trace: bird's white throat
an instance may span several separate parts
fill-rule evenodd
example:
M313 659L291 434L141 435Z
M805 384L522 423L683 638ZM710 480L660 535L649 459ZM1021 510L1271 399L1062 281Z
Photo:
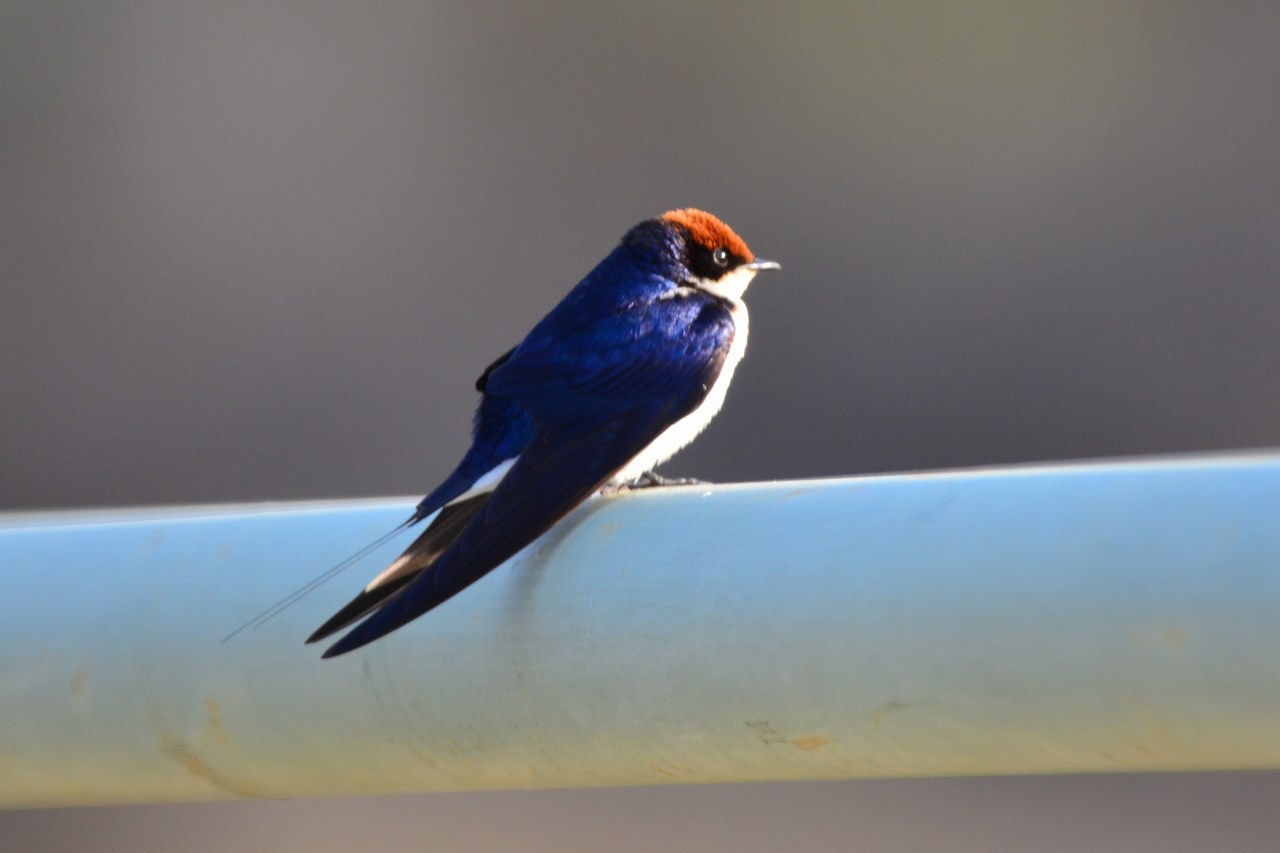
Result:
M756 270L743 265L723 275L719 280L701 279L696 280L695 286L714 295L731 300L739 303L744 293L756 274Z

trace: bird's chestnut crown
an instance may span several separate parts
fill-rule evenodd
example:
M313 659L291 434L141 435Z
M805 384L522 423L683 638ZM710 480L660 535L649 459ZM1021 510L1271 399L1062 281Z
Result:
M687 246L689 268L695 277L714 281L741 265L754 261L754 256L743 240L725 223L710 213L695 208L686 208L667 212L660 217L662 222L678 227L688 235Z

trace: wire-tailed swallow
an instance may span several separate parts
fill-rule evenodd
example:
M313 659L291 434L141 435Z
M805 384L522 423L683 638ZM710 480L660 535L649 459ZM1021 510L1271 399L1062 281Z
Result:
M364 619L323 654L338 656L372 642L443 603L520 551L595 492L605 489L666 482L651 471L695 438L719 410L748 338L748 315L741 296L758 270L779 268L777 263L756 259L741 238L715 216L696 209L680 209L639 224L513 349L491 364L475 383L482 396L474 421L473 443L457 468L419 504L400 529L430 518L430 524L406 551L308 639L312 643Z

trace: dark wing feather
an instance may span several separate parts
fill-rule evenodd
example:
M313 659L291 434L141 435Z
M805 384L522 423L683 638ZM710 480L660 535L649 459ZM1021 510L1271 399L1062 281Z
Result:
M481 375L475 382L475 389L480 392L485 392L488 378L492 372L506 363L514 353L515 347L505 353L488 366Z
M423 532L389 568L377 577L362 591L314 632L305 642L314 643L345 628L374 610L388 598L432 565L439 556L457 537L471 519L484 508L492 493L486 492L446 505Z

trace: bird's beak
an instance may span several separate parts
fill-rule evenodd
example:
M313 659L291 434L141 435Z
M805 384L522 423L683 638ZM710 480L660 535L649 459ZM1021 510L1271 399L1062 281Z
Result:
M774 269L781 269L780 263L774 261L761 259L757 259L752 262L745 265L746 268L755 271Z

